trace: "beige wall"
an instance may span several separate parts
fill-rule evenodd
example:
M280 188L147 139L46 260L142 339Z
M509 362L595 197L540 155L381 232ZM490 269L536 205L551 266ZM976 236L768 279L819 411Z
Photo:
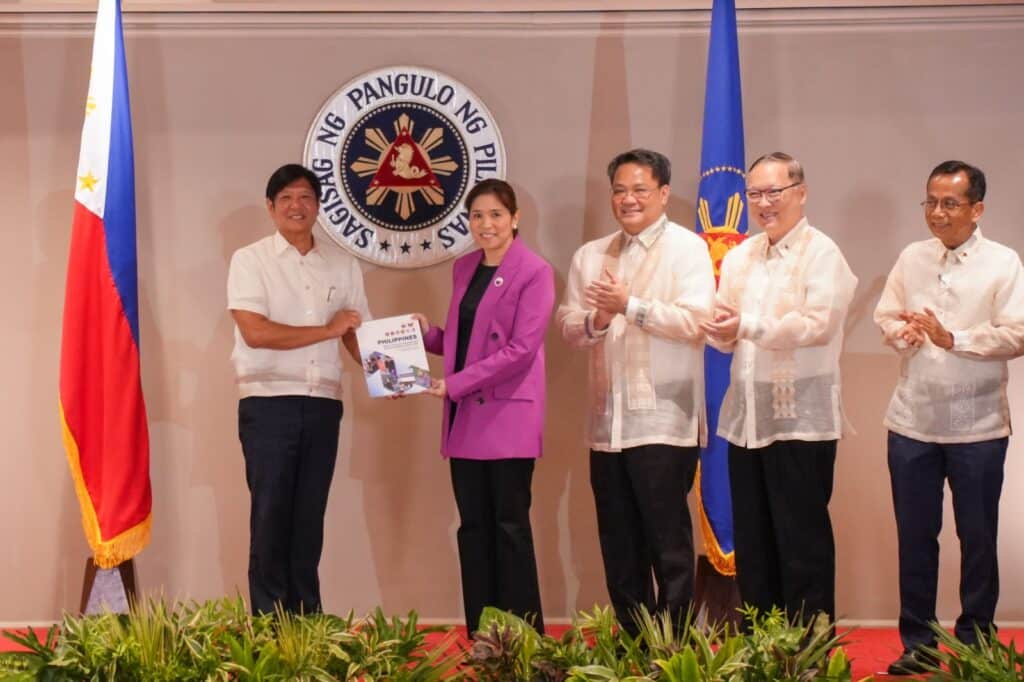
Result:
M144 381L151 422L155 536L137 563L142 586L171 596L204 599L245 589L248 502L236 432L236 401L228 359L232 325L224 306L224 285L230 252L271 230L260 199L266 175L281 162L300 159L306 127L326 97L352 76L383 65L409 63L439 68L467 84L487 103L503 130L511 178L521 191L523 237L555 266L560 295L571 255L580 242L611 231L603 167L614 151L645 144L669 153L676 168L671 214L691 225L701 136L707 12L583 13L543 15L129 14L126 20L137 160L141 327ZM838 549L838 610L851 620L894 619L897 613L895 541L880 421L895 378L896 360L882 348L869 318L888 269L904 243L927 236L918 206L927 170L943 158L965 157L990 174L985 233L1020 250L1019 195L1024 176L1019 154L1024 107L1018 68L1024 61L1024 7L749 10L740 16L748 156L781 147L803 159L809 172L809 218L836 238L860 279L844 357L845 395L857 433L841 443L833 507ZM86 548L58 434L56 394L63 284L79 136L88 72L91 31L88 15L14 13L0 13L0 160L6 243L2 271L3 308L10 313L0 344L4 493L0 498L0 622L46 621L77 605ZM360 381L347 386L342 442L329 510L322 573L326 606L333 611L414 610L431 619L457 620L461 613L454 535L456 520L445 463L438 457L439 405L430 398L371 403ZM552 620L605 599L582 433L583 356L568 351L552 331L548 338L550 408L546 455L535 472L534 515L545 610ZM449 267L414 271L364 270L377 315L419 310L440 319L449 298ZM1004 583L999 618L1024 622L1024 592L1014 567L1024 559L1024 503L1013 494L1024 479L1020 440L1013 440L1008 461L1001 538ZM951 527L943 532L942 619L956 616L957 549ZM1010 401L1024 411L1024 378L1014 362Z

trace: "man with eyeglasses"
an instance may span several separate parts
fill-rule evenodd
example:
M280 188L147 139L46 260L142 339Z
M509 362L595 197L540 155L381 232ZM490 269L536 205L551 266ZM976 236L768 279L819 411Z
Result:
M889 667L890 674L923 673L932 659L923 648L937 645L934 631L939 555L938 535L942 524L944 483L948 481L953 497L954 516L961 549L960 613L954 633L964 643L976 643L976 627L984 636L992 626L999 589L997 554L997 522L1005 456L1011 429L1007 398L1007 360L1024 354L1024 276L1019 256L1013 250L984 237L977 223L984 211L986 183L983 171L961 161L946 161L933 169L928 180L923 216L934 238L910 244L900 255L888 278L874 316L886 343L900 355L900 376L883 424L888 428L888 458L899 545L900 633L905 653Z
M691 522L686 499L694 481L699 447L706 442L703 359L704 341L700 324L710 318L714 294L714 276L706 243L693 232L668 220L664 211L670 195L670 162L663 155L640 148L617 155L608 166L612 212L621 229L603 238L584 244L572 258L564 302L557 313L562 335L572 347L588 349L590 384L588 431L591 482L597 513L600 544L610 599L625 630L638 634L637 608L666 613L678 624L682 623L691 604L694 578L694 554Z
M733 352L730 383L720 411L718 434L728 440L737 580L742 601L764 612L776 606L784 609L792 620L808 622L822 612L834 621L835 549L828 505L832 492L837 442L843 431L839 362L843 336L843 325L857 281L836 244L803 216L807 193L802 165L788 154L778 152L759 157L748 170L746 195L751 215L763 231L730 251L723 260L714 319L704 325L710 344L724 352Z

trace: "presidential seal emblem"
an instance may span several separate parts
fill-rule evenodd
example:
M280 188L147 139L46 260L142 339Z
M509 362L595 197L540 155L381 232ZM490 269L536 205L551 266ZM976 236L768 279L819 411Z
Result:
M304 163L319 176L323 189L319 218L321 225L338 244L363 260L390 267L409 268L428 266L458 255L473 243L463 199L475 183L486 178L505 176L505 152L499 129L483 102L466 86L445 74L426 68L399 66L371 71L348 82L329 98L311 123L305 146Z

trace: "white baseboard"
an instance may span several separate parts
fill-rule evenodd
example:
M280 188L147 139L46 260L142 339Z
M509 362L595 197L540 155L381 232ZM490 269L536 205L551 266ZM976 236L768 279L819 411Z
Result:
M899 621L892 619L838 619L839 626L866 628L887 628L896 629ZM1009 621L997 620L997 626L1001 628L1010 629L1020 629L1024 628L1024 621ZM938 622L942 627L952 629L955 624L955 620L942 620Z
M850 627L880 629L885 628L894 630L897 626L897 621L893 619L841 619L837 623L842 627ZM55 624L59 624L59 621L36 621L24 622L0 621L0 630L22 629L28 627L46 629ZM424 625L435 626L458 625L459 622L444 618L419 618L418 622ZM1010 629L1024 629L1024 621L998 621L997 625L1001 628ZM572 619L566 617L551 618L545 617L545 623L551 625L571 625ZM950 628L954 627L954 621L950 620L939 621L943 627Z
M59 623L59 621L40 621L20 622L0 621L0 630L11 630L28 628L43 629L47 629L50 627Z
M894 619L846 619L840 618L838 622L840 627L850 627L880 629L897 629L898 621ZM440 626L460 624L457 622L453 623L451 619L435 618L420 618L419 622L425 625ZM1024 621L997 621L997 625L1001 628L1012 629L1024 629ZM552 625L570 625L573 620L567 617L555 618L545 617L545 624ZM953 620L940 621L940 625L947 628L951 628L955 625Z

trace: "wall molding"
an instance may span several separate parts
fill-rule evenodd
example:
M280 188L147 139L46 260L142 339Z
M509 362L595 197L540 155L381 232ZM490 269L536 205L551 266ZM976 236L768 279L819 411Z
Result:
M186 31L190 34L242 30L249 32L291 33L297 31L309 34L385 33L391 35L419 35L432 32L477 34L481 33L535 31L554 33L595 32L661 33L666 32L706 31L710 20L708 9L625 11L533 12L411 12L403 14L401 24L397 26L393 12L241 11L138 11L124 14L125 29L135 33L153 31ZM740 28L833 29L888 26L894 28L969 27L984 28L1018 28L1024 25L1024 6L1024 2L978 5L929 5L890 7L788 7L743 9L737 14ZM0 34L33 32L90 33L96 17L93 12L9 11L0 3Z
M509 12L572 12L709 10L713 0L504 0L500 2L482 2L478 0L121 0L124 14L139 12L178 13L189 12L237 13L264 12L298 13L313 12L471 12L483 14ZM916 6L960 6L969 7L1023 4L1018 0L986 0L980 3L956 0L737 0L738 9L903 7ZM95 10L97 0L0 0L0 13L46 13L91 12Z

